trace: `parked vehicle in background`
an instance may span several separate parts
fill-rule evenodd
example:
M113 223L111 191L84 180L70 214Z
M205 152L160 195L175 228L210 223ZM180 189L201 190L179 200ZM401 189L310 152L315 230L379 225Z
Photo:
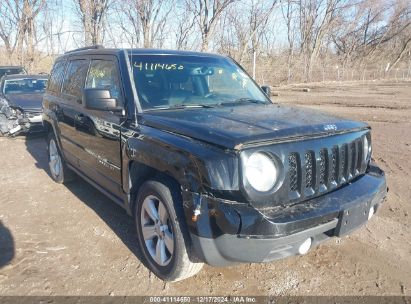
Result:
M27 72L24 67L18 66L0 66L0 81L2 77L6 75L23 74L27 74Z
M42 100L48 80L48 75L7 75L2 77L0 84L0 135L5 136L14 136L21 133L34 132L39 132L43 130L42 121Z
M229 58L220 55L192 52L138 49L126 50L91 47L68 52L55 62L50 77L50 82L43 100L43 119L47 134L49 165L52 178L59 183L68 181L74 171L125 209L135 220L138 241L149 269L163 280L176 281L192 276L200 270L203 262L217 266L248 262L265 262L306 253L314 246L332 237L345 235L367 222L383 202L387 189L384 173L371 159L371 132L368 124L335 117L312 110L277 105L270 101L268 87L260 88L239 65Z

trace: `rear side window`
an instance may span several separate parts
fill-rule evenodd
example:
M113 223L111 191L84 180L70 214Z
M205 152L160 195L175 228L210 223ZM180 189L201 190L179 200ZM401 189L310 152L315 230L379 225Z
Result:
M66 61L58 61L54 66L51 72L48 88L49 91L56 93L60 92L62 79L63 78L66 65Z
M85 79L87 73L88 67L88 60L74 60L69 62L63 86L63 93L74 96L80 98L82 94L81 92L84 85Z

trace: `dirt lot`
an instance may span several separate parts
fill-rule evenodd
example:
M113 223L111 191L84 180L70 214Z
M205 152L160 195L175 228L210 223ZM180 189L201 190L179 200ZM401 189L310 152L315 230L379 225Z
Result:
M86 183L80 180L66 186L55 184L48 175L44 141L40 138L0 139L0 295L172 295L227 295L232 293L247 295L320 295L334 294L343 295L411 295L411 184L410 180L411 164L411 83L376 82L365 84L336 84L312 86L310 92L303 92L301 85L279 89L279 96L273 99L279 102L290 103L321 109L328 112L369 122L373 129L373 141L374 157L386 172L390 190L388 199L378 213L367 225L348 237L340 239L336 238L303 256L266 264L247 264L226 268L213 268L207 266L194 278L178 283L164 283L151 274L140 262L133 222L120 207L116 206Z

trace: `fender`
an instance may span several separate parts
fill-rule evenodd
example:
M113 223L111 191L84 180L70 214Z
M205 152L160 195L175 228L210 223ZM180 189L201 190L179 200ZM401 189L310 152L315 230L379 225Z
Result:
M185 190L197 193L206 193L225 190L236 191L239 189L238 156L235 151L226 150L177 134L160 130L142 125L134 130L125 130L122 132L123 186L123 191L128 194L130 193L130 184L129 175L130 163L137 162L169 176L175 179L181 186Z

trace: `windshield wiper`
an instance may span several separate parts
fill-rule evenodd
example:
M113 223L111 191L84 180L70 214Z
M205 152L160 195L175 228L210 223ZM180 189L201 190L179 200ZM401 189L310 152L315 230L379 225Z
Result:
M147 111L165 110L179 109L198 108L211 108L215 107L213 105L201 104L176 104L171 106L157 107L149 109L144 110Z
M239 98L232 101L222 102L218 104L221 105L234 105L246 103L264 104L268 104L267 103L266 101L250 98Z
M211 108L215 107L213 105L203 104L178 104L168 107L172 109L189 108Z

